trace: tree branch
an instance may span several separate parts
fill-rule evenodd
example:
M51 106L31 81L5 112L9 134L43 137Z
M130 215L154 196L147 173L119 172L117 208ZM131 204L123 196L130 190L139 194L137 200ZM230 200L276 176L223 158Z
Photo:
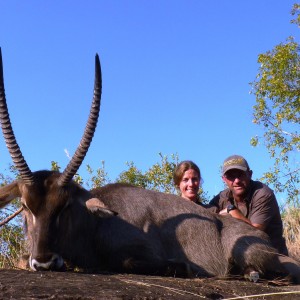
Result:
M297 173L300 169L300 168L297 169L292 171L288 173L283 175L282 177L285 177L290 176L295 173Z
M0 223L0 227L4 225L14 218L19 214L20 214L23 209L23 207L20 208L15 212L2 221Z
M297 137L297 134L292 133L285 131L284 130L279 128L276 126L275 126L273 122L269 120L267 120L268 123L272 125L272 127L277 129L277 130L283 134L284 134L288 136L290 136L294 138L295 137Z

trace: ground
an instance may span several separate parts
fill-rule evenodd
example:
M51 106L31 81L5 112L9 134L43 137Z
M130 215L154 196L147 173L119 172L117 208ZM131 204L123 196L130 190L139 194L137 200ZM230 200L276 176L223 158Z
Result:
M10 270L2 269L0 272L0 300L5 299L74 299L81 300L86 299L90 300L99 299L149 300L180 299L251 299L278 299L282 300L291 299L300 299L300 285L278 285L280 282L270 282L261 280L255 283L244 280L232 279L187 279L164 277L145 276L121 274L88 274L69 272L34 272L19 270Z

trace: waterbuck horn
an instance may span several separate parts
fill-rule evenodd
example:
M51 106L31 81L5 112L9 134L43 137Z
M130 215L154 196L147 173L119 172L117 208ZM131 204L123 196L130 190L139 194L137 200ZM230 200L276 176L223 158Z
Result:
M66 168L61 175L59 179L58 184L62 186L66 185L73 177L79 168L87 152L93 137L96 127L98 119L100 109L102 86L102 80L100 63L98 54L96 54L95 61L95 71L94 94L92 104L89 116L85 130L82 138L78 147L69 163Z
M13 161L16 167L25 183L29 185L33 183L33 175L28 166L25 160L17 143L11 124L7 107L5 93L3 73L3 68L1 48L0 49L0 119L2 130L6 144Z

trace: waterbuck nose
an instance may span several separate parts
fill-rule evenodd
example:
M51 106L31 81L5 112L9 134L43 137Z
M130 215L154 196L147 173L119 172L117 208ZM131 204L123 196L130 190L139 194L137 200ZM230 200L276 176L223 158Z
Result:
M39 257L33 258L31 256L29 260L30 268L35 271L40 271L59 270L64 265L62 257L56 254L51 254L46 257L44 256L43 258Z

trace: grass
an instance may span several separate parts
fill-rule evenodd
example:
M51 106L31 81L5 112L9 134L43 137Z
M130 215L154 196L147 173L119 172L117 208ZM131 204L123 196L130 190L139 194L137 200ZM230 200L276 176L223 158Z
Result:
M300 262L300 209L298 208L288 208L285 212L283 216L284 230L284 235L289 252L289 255L295 259Z
M19 226L11 226L3 225L0 230L0 268L18 268L19 259L25 252L25 243L24 236L22 230Z

